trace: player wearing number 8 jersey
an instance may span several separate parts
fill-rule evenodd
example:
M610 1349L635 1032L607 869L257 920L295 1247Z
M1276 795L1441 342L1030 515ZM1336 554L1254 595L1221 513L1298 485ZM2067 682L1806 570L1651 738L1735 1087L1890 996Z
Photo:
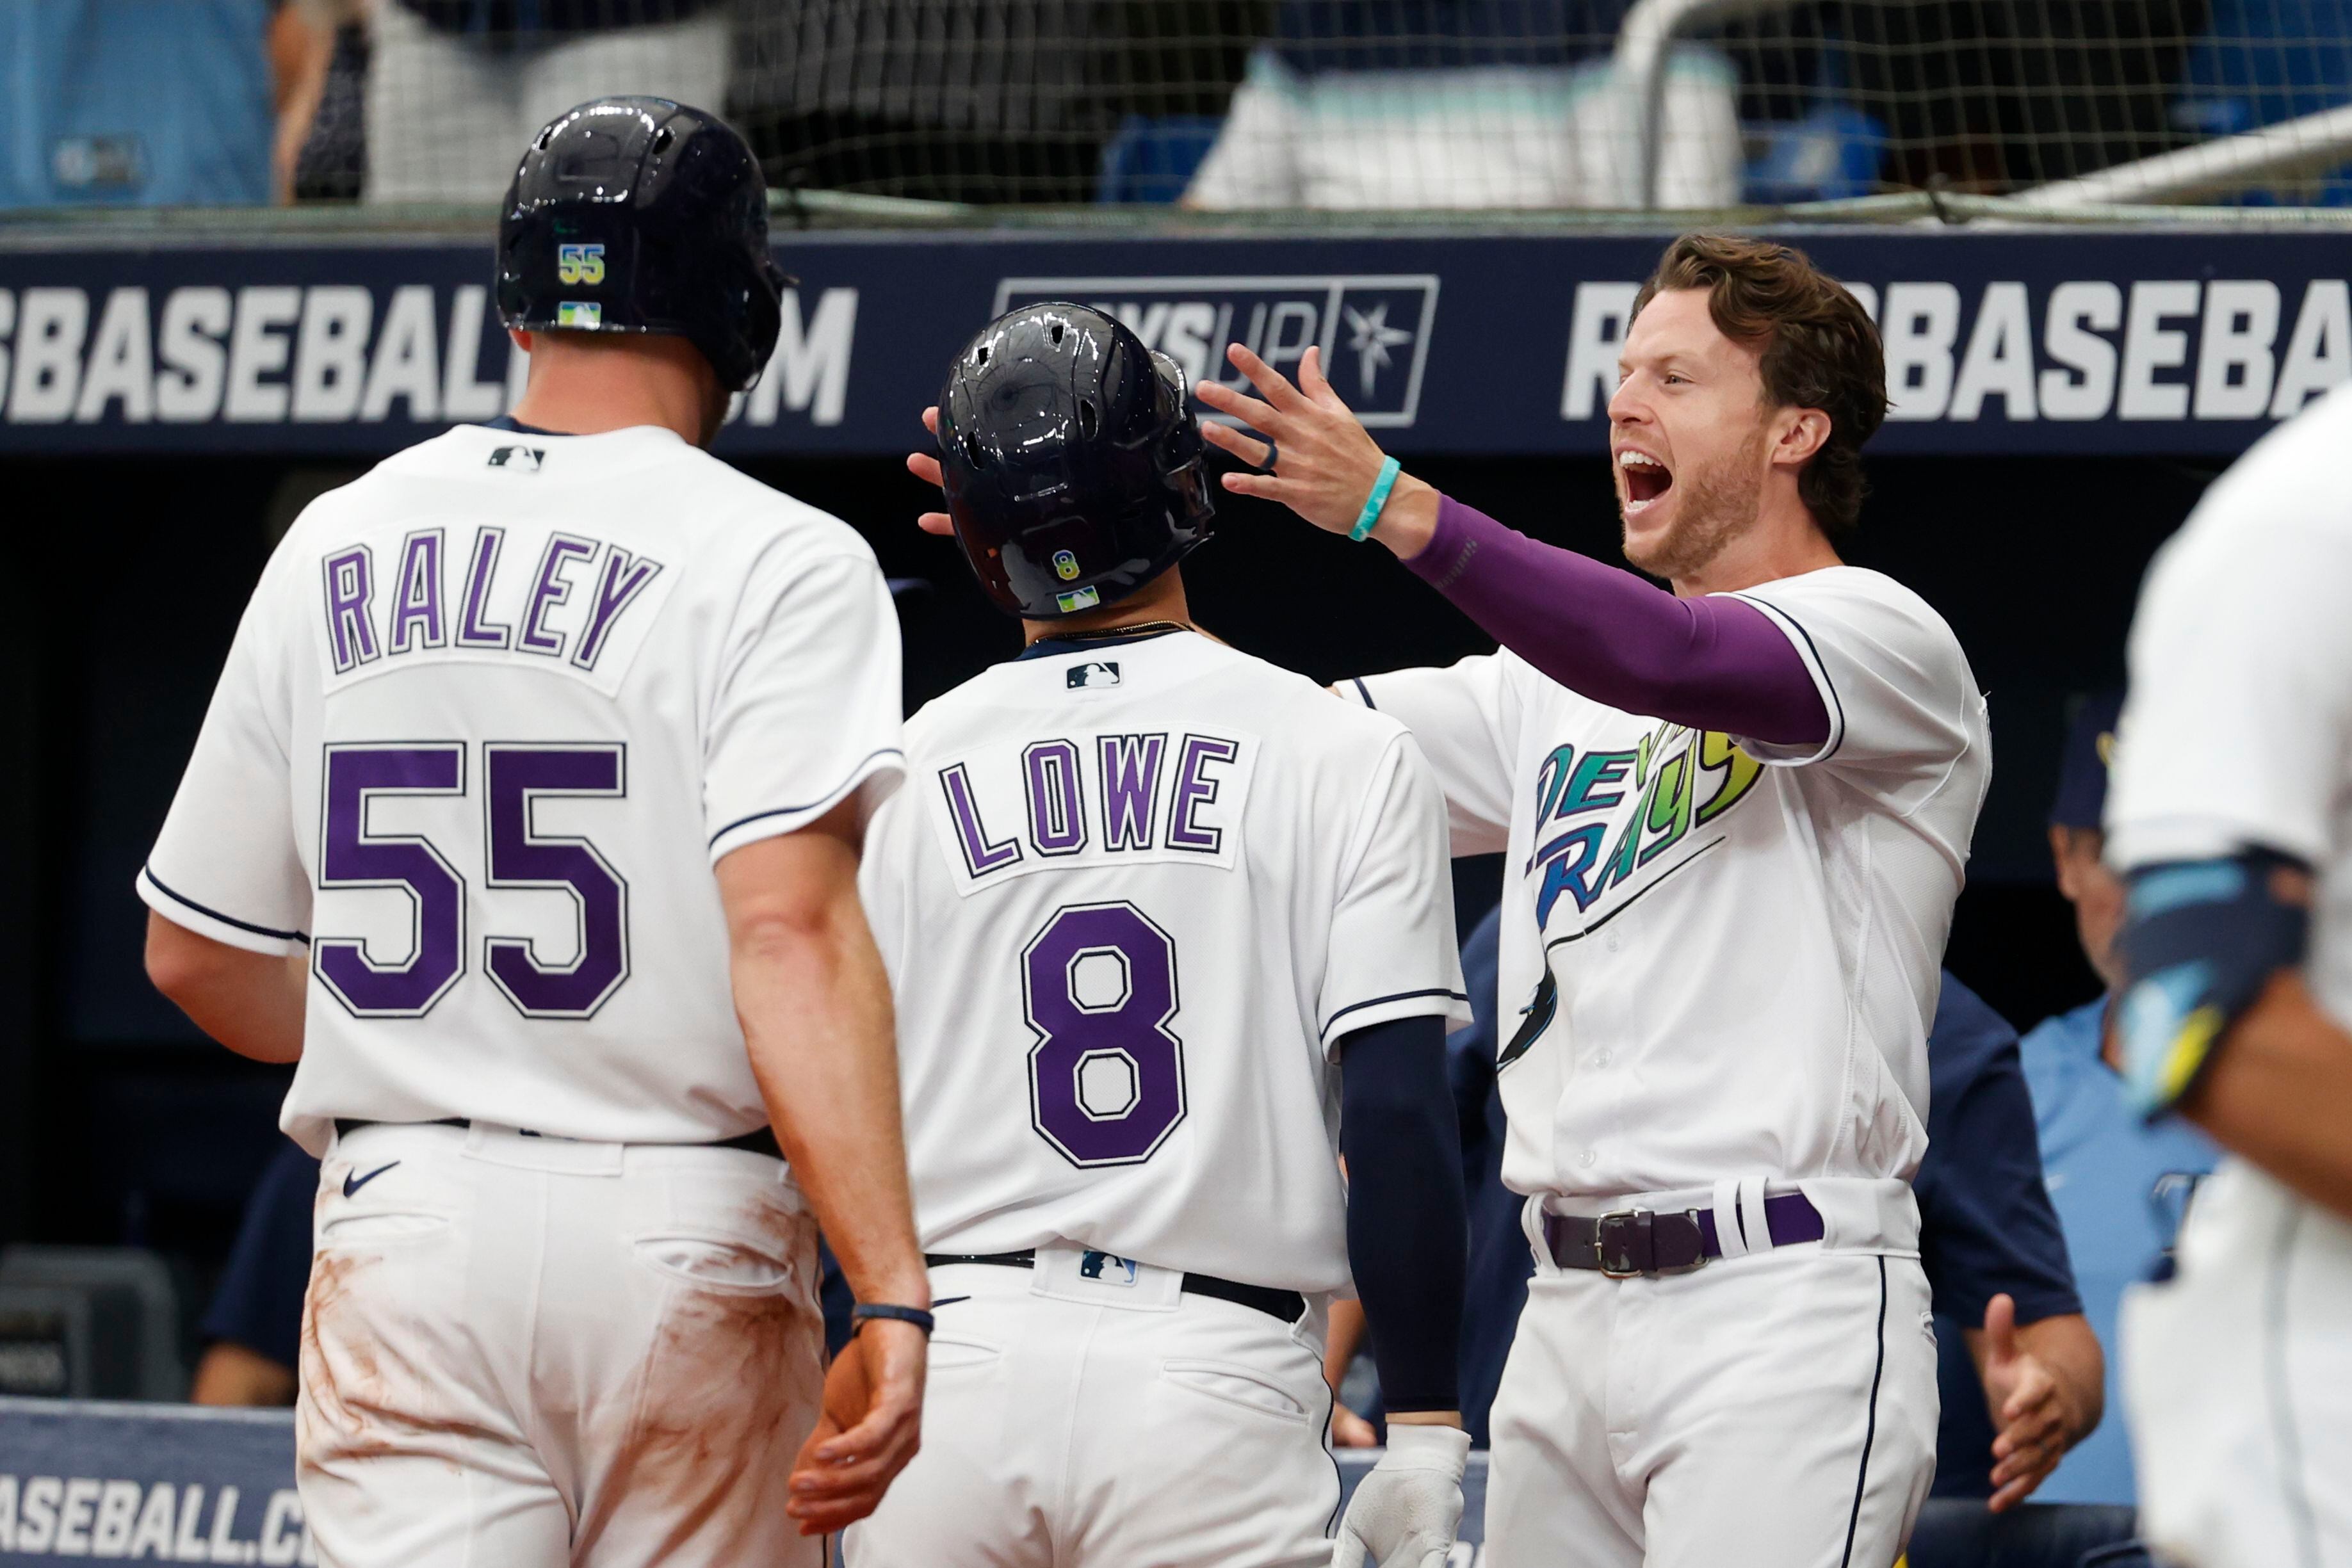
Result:
M701 451L774 343L777 298L756 162L725 125L672 102L625 99L584 106L549 126L524 158L501 231L501 306L533 362L517 418L449 431L312 505L277 549L247 609L171 813L141 878L156 981L213 1034L246 1054L298 1062L283 1124L323 1162L297 1408L300 1490L322 1562L335 1565L818 1563L821 1530L863 1512L913 1448L923 1371L919 1322L868 1323L789 1494L794 1454L820 1422L814 1210L863 1299L919 1310L929 1301L905 1190L886 986L854 890L862 820L899 777L898 648L887 595L869 551L845 526L748 480Z
M1192 629L1175 562L1208 532L1208 486L1181 372L1097 311L1053 304L1018 310L984 331L959 360L936 419L942 459L918 456L916 472L946 484L964 552L995 601L1024 619L1027 651L930 704L908 724L909 785L877 818L862 882L896 996L918 1221L940 1305L922 1454L845 1548L856 1568L1139 1563L1240 1568L1329 1563L1339 1480L1325 1445L1331 1397L1319 1375L1324 1305L1355 1279L1372 1324L1393 1424L1391 1464L1350 1505L1339 1561L1443 1563L1459 1515L1462 1456L1454 1375L1465 1238L1458 1151L1444 1076L1444 1022L1467 1016L1454 950L1441 799L1404 729Z

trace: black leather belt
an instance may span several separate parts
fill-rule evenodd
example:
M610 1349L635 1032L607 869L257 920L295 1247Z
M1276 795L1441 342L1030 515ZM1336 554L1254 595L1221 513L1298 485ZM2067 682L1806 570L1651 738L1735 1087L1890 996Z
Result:
M771 1126L762 1126L744 1134L714 1143L661 1146L710 1147L744 1151L782 1159L782 1153ZM473 1124L467 1118L445 1118L421 1123L389 1124L362 1119L337 1118L334 1124L338 1135L347 1135L357 1129L378 1125L431 1125L469 1129ZM515 1129L523 1137L539 1137L544 1134L526 1129Z
M1631 1208L1593 1217L1544 1215L1542 1228L1548 1249L1559 1267L1599 1271L1614 1279L1685 1272L1723 1256L1713 1208L1666 1212ZM1764 1244L1750 1250L1823 1239L1826 1226L1817 1209L1801 1193L1766 1197L1763 1218L1770 1232Z
M1293 1324L1305 1316L1306 1301L1298 1291L1244 1284L1204 1274L1187 1272L1182 1275L1181 1288L1184 1293L1213 1297L1258 1311ZM992 1254L926 1254L925 1262L928 1267L969 1264L1018 1268L1034 1268L1034 1249Z

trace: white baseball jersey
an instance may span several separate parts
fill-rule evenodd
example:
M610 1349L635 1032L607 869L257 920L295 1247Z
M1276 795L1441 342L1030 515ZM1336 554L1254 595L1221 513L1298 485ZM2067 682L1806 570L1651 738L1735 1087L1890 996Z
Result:
M1740 593L1786 633L1818 685L1832 729L1819 747L1774 747L1621 712L1572 693L1508 653L1341 685L1403 722L1428 755L1450 805L1454 853L1507 852L1500 969L1507 1185L1521 1192L1601 1197L1705 1188L1724 1178L1908 1178L1925 1151L1926 1045L1948 925L1990 768L1986 707L1956 638L1923 600L1881 573L1839 566L1769 582ZM1549 963L1557 1002L1523 1016Z
M887 793L898 774L899 652L887 591L868 549L845 525L766 488L658 427L568 438L465 425L404 453L309 507L274 555L249 604L171 812L137 885L152 908L201 935L263 954L309 946L311 975L303 1054L282 1116L287 1131L318 1153L337 1117L413 1123L453 1116L612 1143L724 1140L766 1124L731 1002L724 917L710 865L738 846L803 826L855 792Z
M2121 870L2264 846L2305 861L2317 877L2305 976L2317 1002L2339 1025L2352 1029L2352 619L2343 602L2352 574L2352 478L2342 455L2352 436L2352 389L2340 389L2263 441L2213 486L2149 571L2129 641L2129 685L2106 800L2107 858ZM2127 1402L2142 1482L2144 1535L2203 1568L2352 1561L2352 1343L2342 1328L2352 1303L2352 1222L2305 1201L2254 1166L2231 1158L2200 1190L2182 1232L2176 1281L2127 1297L2124 1323Z
M937 699L908 725L910 785L876 817L860 886L893 980L917 1219L926 1251L982 1255L1067 1241L1169 1268L1310 1293L1348 1285L1334 1049L1348 1032L1402 1016L1468 1017L1454 941L1443 805L1420 751L1400 724L1339 702L1305 680L1194 633L1171 632L1061 653L1048 643Z

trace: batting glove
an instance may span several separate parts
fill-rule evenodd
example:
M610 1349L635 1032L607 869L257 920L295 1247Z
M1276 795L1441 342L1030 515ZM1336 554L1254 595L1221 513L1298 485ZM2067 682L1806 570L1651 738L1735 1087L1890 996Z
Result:
M1332 1568L1444 1568L1465 1509L1461 1486L1470 1446L1469 1434L1456 1427L1390 1423L1386 1453L1356 1490L1342 1519Z

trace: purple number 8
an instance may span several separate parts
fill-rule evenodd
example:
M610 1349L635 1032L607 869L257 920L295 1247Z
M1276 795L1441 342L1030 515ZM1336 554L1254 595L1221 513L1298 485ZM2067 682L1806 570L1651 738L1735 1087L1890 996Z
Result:
M1185 1102L1181 1043L1165 1026L1178 1008L1175 956L1171 938L1132 905L1123 902L1067 907L1057 912L1022 954L1026 1020L1040 1038L1029 1056L1033 1126L1069 1161L1081 1167L1137 1164L1149 1158L1184 1116Z

